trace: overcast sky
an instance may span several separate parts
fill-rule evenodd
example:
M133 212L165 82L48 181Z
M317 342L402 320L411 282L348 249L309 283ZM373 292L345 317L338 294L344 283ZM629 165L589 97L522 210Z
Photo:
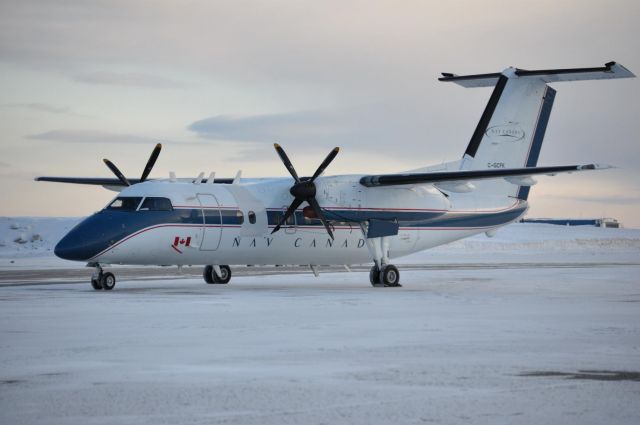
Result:
M32 182L36 175L112 176L100 159L111 158L128 176L138 177L156 141L165 145L152 176L194 176L203 171L231 177L241 168L247 177L288 175L271 146L276 141L283 145L300 173L311 173L333 146L343 148L326 173L372 173L397 172L461 157L492 89L467 89L437 81L440 72L469 73L497 72L511 65L527 69L597 66L614 59L640 75L640 1L624 1L410 1L56 1L0 0L0 192L0 215L86 215L101 208L114 194L101 188ZM541 179L531 192L529 216L618 217L627 226L640 227L640 83L638 79L554 84L558 92L538 165L556 165L597 162L615 165L619 169Z

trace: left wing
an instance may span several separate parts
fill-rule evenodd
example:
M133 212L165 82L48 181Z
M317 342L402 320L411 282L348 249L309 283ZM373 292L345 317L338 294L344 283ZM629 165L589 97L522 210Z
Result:
M504 178L525 177L536 175L554 175L558 173L568 173L580 171L612 168L611 166L598 164L587 164L585 165L576 165L560 166L493 169L487 169L481 170L436 172L426 173L373 175L363 176L360 180L361 185L368 187L420 184L438 183L449 182L464 182L472 180Z
M74 177L57 177L44 176L40 177L37 177L33 180L37 181L41 181L63 183L79 184L90 185L107 186L116 187L127 187L122 181L116 178L108 178ZM128 181L132 184L136 184L140 182L140 179L129 178Z

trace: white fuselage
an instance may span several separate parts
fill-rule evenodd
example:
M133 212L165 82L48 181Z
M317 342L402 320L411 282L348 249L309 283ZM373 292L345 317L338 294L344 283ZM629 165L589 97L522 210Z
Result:
M385 188L365 188L358 183L360 176L334 176L317 179L317 199L334 227L335 240L331 239L319 221L304 218L300 208L294 219L276 233L270 234L293 197L288 192L293 180L286 178L247 180L237 184L217 184L168 181L150 181L132 186L122 191L119 196L134 197L164 197L170 199L174 212L158 214L140 209L134 211L111 214L109 224L127 229L116 238L107 241L104 249L92 254L86 261L108 264L168 265L245 264L297 264L318 265L367 263L371 257L358 219L359 215L398 220L399 234L388 238L388 257L393 258L403 256L499 227L520 217L526 210L526 202L507 199L486 200L483 206L473 203L463 209L456 209L453 200L429 185ZM99 214L109 215L108 209Z

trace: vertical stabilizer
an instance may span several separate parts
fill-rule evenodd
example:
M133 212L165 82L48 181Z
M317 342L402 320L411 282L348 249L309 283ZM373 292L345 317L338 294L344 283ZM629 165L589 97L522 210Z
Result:
M465 170L475 170L532 167L536 167L555 97L556 91L546 84L552 82L635 77L632 73L622 66L614 62L609 62L604 67L531 71L514 68L508 68L500 73L459 76L447 73L439 80L454 82L465 87L495 87L464 154L461 167ZM478 182L476 186L478 192L502 196L515 197L526 200L529 193L529 186L519 186L503 179L496 179Z

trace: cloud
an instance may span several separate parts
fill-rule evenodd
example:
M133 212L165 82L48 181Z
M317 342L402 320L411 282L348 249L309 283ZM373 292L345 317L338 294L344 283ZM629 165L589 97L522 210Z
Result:
M618 205L640 205L640 195L633 196L621 195L617 196L615 195L607 196L571 195L560 195L546 194L539 197L558 200L569 200L577 202L606 204L611 205L611 204Z
M13 103L5 104L4 106L9 108L24 109L38 112L42 112L54 114L63 114L75 116L80 117L88 117L85 115L79 114L72 111L69 107L65 106L58 106L45 103L40 103L34 102L32 103Z
M107 71L96 71L96 72L81 74L73 77L74 81L90 84L109 85L150 88L179 88L184 87L184 83L162 77L143 73L122 73Z
M63 129L59 130L54 130L42 133L27 136L29 139L71 143L102 143L106 144L115 143L129 144L133 143L138 144L154 144L158 142L158 139L142 136L127 134L114 133L97 130L70 130Z
M345 118L329 111L302 111L287 113L256 115L239 117L219 115L197 121L186 127L191 131L195 132L200 137L217 140L228 140L261 142L295 138L306 140L315 140L320 137L330 140L353 134L354 130Z
M4 162L0 162L0 168L6 168L10 167L10 164Z
M14 108L28 109L38 111L51 113L56 114L65 114L70 112L70 108L65 106L56 106L48 104L42 103L11 103L4 106Z
M237 116L218 115L193 122L186 128L204 139L260 143L271 143L276 142L291 145L298 145L323 151L336 146L348 148L352 151L364 151L369 154L382 152L393 153L400 157L404 157L402 151L398 151L398 143L411 148L411 154L408 159L413 160L417 157L422 157L418 165L440 160L445 157L449 145L441 143L427 143L423 140L428 133L434 140L444 141L452 137L445 128L431 129L422 117L424 114L421 105L394 103L387 105L376 104L350 108L339 108L328 110L295 111L286 113ZM458 144L461 153L464 149L466 142L463 138Z

